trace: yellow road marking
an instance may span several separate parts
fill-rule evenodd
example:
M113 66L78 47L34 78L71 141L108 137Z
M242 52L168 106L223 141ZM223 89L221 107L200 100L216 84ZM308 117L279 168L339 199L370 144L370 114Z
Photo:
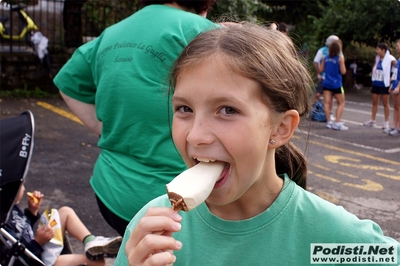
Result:
M324 199L332 203L337 204L339 203L339 199L338 199L334 196L331 194L324 192L320 191L316 191L315 194Z
M322 165L318 164L311 163L316 167L324 170L330 171L331 169Z
M376 175L384 177L395 180L400 180L400 175L394 176L396 175L389 175L377 172Z
M348 173L340 171L336 171L337 174L338 172L338 174L352 178L358 178L358 176L350 174L351 173Z
M377 157L370 155L354 151L340 148L338 147L326 144L316 141L312 140L308 140L309 143L312 143L318 146L324 147L329 149L334 150L340 151L342 152L351 154L370 159L394 165L400 165L400 162L394 161L379 157ZM302 138L294 135L293 138L300 139L304 139Z
M343 183L343 185L344 185L360 189L370 191L381 191L384 189L382 185L373 181L366 179L361 179L367 184L361 185L350 183Z
M337 179L324 175L318 174L316 174L314 175L320 178L328 180L333 182L340 183L341 181Z
M83 123L78 117L71 113L54 106L45 102L40 102L40 101L36 103L36 104L44 108L52 111L60 115L69 119L82 125L83 125Z

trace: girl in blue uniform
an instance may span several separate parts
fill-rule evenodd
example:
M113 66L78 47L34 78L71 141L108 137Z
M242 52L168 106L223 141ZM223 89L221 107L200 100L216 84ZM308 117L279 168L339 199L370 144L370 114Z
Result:
M324 100L324 107L325 115L327 119L327 123L326 127L331 129L343 131L348 130L348 127L344 126L343 122L340 121L345 105L345 98L342 83L342 75L346 74L346 69L343 56L340 56L341 52L341 45L339 41L333 41L329 46L329 54L322 60L319 72L325 72L325 78L322 83ZM336 98L337 103L336 114L336 120L334 124L330 119L330 113L332 101L332 97Z
M400 58L399 58L395 66L394 68L393 66L392 72L390 92L392 94L393 100L394 109L393 116L393 127L388 130L386 129L385 133L389 133L389 135L394 136L400 136ZM399 53L400 53L400 38L396 43L396 48Z

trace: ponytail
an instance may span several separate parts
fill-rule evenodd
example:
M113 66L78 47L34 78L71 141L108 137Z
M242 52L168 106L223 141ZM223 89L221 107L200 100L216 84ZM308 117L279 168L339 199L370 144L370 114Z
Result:
M276 169L277 174L282 174L287 173L290 179L294 181L298 185L304 189L306 189L307 169L307 161L305 157L299 149L292 143L290 142L276 149L275 157Z

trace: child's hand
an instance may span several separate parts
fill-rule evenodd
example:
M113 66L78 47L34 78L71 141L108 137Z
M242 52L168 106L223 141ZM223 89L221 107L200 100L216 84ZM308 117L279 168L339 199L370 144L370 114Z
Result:
M126 244L125 249L129 263L129 265L171 265L175 262L176 258L173 254L173 250L179 250L182 246L181 242L177 241L172 237L172 233L179 231L181 227L180 222L182 217L170 208L150 208L145 215L140 221L132 233Z
M42 200L44 196L41 192L37 191L32 192L34 193L28 192L27 193L28 197L29 195L28 202L28 208L31 213L35 215L37 215L38 210L42 202Z
M40 227L36 230L35 235L35 240L38 244L42 246L43 245L50 241L54 236L54 231L47 225Z

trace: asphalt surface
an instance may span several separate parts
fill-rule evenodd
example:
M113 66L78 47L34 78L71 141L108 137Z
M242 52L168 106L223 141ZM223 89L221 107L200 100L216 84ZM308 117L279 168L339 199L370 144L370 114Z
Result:
M383 133L381 128L370 128L362 126L362 123L370 118L371 106L371 96L367 87L360 90L346 90L346 107L342 118L350 130L343 132L326 129L325 123L303 120L292 141L301 148L309 160L308 186L310 191L346 209L363 219L372 219L381 226L385 234L400 241L400 137L392 137ZM89 183L93 166L99 153L97 145L98 137L87 129L72 115L62 99L2 99L0 103L0 119L16 116L26 109L31 110L35 117L36 129L34 139L35 147L26 184L27 191L40 190L46 196L42 207L60 207L66 205L72 207L94 235L114 236L118 234L106 224L98 210L94 195ZM83 252L82 245L72 240L74 252ZM383 111L380 105L378 112L377 120L379 127L383 121ZM108 265L112 265L113 260L108 260ZM392 120L393 108L392 106L390 122Z

